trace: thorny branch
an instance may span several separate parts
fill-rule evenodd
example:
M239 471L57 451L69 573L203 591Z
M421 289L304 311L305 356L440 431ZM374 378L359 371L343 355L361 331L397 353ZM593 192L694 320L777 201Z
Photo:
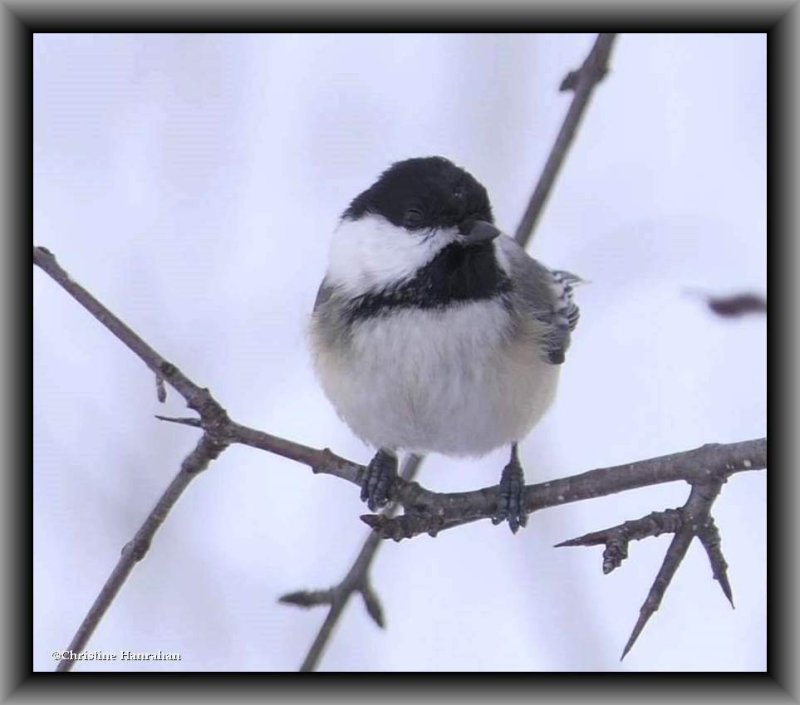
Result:
M733 473L766 468L766 438L725 445L710 444L691 451L598 470L525 488L526 509L530 511L679 479L693 485L690 497L683 509L652 513L648 517L562 544L567 545L605 544L604 571L612 570L626 557L628 541L667 531L676 534L664 564L644 604L626 652L656 609L690 541L696 536L707 551L717 580L727 596L731 597L717 530L709 511L725 479ZM191 480L232 443L244 444L305 464L315 472L330 474L360 486L365 468L325 449L312 448L235 423L207 389L197 386L75 281L59 265L47 249L34 246L34 263L45 271L146 364L154 373L159 401L164 399L166 382L176 390L200 418L163 419L204 429L198 445L184 460L180 470L132 540L123 548L121 557L70 644L70 651L81 651L139 559L145 556L156 532ZM440 494L427 491L411 480L419 464L411 463L392 489L394 504L385 514L361 517L374 528L344 580L332 590L286 594L282 601L301 605L330 604L329 614L303 665L303 670L313 670L352 592L360 592L370 615L380 625L383 621L382 609L368 579L368 571L382 538L403 539L423 533L434 533L495 514L496 486L465 493ZM560 132L515 237L525 245L531 235L594 88L605 75L615 34L600 34L583 66L565 78L560 89L576 92ZM56 670L69 670L73 661L61 661ZM394 513L401 505L406 513L395 518Z
M324 449L315 449L239 424L231 419L210 393L190 380L173 364L169 363L66 273L48 250L34 246L34 262L62 286L154 371L186 398L187 404L199 414L199 418L166 420L204 429L206 440L187 457L181 471L159 501L156 508L128 546L137 550L124 550L119 562L72 641L76 645L84 645L132 570L133 564L143 556L167 514L190 480L227 446L236 443L267 451L308 466L316 473L329 474L359 486L366 468ZM738 472L764 469L766 465L766 438L728 444L709 444L694 450L589 472L525 487L525 501L528 512L646 486L680 480L695 484L729 476ZM429 491L414 482L398 477L389 494L407 512L401 516L367 515L363 519L374 528L376 536L398 540L424 533L436 533L462 524L492 517L496 512L497 485L469 492L442 494Z
M733 606L732 590L727 575L727 564L722 553L720 535L710 511L713 503L720 493L728 474L711 470L707 479L691 482L692 489L685 505L678 509L668 509L661 512L654 512L646 517L560 543L557 547L576 546L605 545L603 556L603 572L607 574L621 565L622 560L627 558L629 541L673 532L674 538L667 550L664 560L645 601L640 610L640 614L622 654L622 659L629 652L648 621L658 608L670 583L685 555L692 540L696 537L705 549L710 562L714 579L718 581L725 596Z
M527 485L525 489L525 507L529 513L546 508L617 493L654 484L683 480L691 484L706 482L711 477L727 477L738 472L764 469L766 465L766 438L728 444L707 444L696 449L644 460L614 467L592 470L581 474L533 485ZM406 513L394 519L382 515L365 515L361 518L383 536L398 541L425 533L433 534L467 523L493 516L497 499L497 485L469 492L440 494L426 490L415 483L398 483L392 496L404 506Z

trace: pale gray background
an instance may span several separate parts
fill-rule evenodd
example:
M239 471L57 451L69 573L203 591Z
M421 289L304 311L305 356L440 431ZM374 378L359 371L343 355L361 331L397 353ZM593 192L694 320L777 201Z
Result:
M34 241L52 249L67 270L196 382L208 386L238 421L364 462L371 454L337 418L313 379L303 331L325 265L330 232L348 201L393 160L439 153L470 170L489 190L499 225L514 231L571 98L556 89L565 72L582 62L595 35L166 35L36 35L34 43ZM565 366L558 402L521 448L530 482L718 442L745 440L766 433L766 337L763 317L729 321L712 317L688 289L724 294L766 288L766 39L764 35L622 35L534 240L534 256L592 281L577 293L583 315ZM698 545L692 547L660 609L622 665L618 658L670 539L666 536L631 545L631 558L609 577L601 575L601 549L552 549L563 539L683 503L689 488L677 483L536 513L518 536L485 521L442 534L383 546L372 576L387 613L388 631L377 630L356 600L350 606L321 665L330 670L764 670L766 662L765 473L734 476L715 506L738 609L730 610ZM343 576L366 534L356 487L253 449L232 448L190 487L92 639L91 650L180 651L183 661L145 664L151 670L292 670L298 667L325 613L278 606L274 600L288 590L329 587ZM34 668L52 669L51 651L65 647L120 553L197 438L197 431L157 422L152 414L186 415L178 394L159 406L151 373L41 271L34 280ZM434 490L468 490L496 482L507 452L499 451L479 461L430 457L420 480Z

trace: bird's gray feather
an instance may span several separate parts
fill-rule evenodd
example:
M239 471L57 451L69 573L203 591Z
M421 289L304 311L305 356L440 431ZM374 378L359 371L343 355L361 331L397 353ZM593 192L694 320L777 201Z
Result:
M323 279L323 280L318 290L315 301L313 311L316 311L329 300L334 291L333 287L327 284L327 280Z
M543 350L547 361L552 364L560 364L564 362L565 354L570 345L571 333L575 328L579 319L579 310L573 299L573 286L582 281L580 277L562 270L551 270L532 258L515 241L505 237L502 247L509 265L511 278L515 285L514 294L516 298L514 308L524 316L528 316L545 325Z

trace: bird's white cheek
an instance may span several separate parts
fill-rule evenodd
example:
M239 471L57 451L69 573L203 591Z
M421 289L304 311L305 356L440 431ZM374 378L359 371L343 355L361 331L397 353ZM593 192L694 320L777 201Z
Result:
M419 268L428 263L438 251L455 238L455 233L443 229L427 237L422 233L411 233L402 228L393 225L383 217L375 215L366 215L355 221L343 220L334 233L331 245L327 281L354 295L381 288L413 277Z

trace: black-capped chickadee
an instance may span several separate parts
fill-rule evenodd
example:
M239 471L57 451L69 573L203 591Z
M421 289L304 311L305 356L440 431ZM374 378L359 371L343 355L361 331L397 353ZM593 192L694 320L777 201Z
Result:
M567 272L550 270L532 258L513 240L495 227L486 189L472 176L443 157L425 157L395 163L347 207L332 240L328 269L317 296L309 330L315 368L328 399L355 434L378 450L369 465L360 496L373 511L386 504L397 469L397 451L436 452L452 456L479 456L505 444L511 447L511 460L502 472L498 505L493 522L507 520L513 532L527 523L523 500L524 477L516 446L544 414L554 398L559 371L580 313L572 298L572 285L582 280Z

